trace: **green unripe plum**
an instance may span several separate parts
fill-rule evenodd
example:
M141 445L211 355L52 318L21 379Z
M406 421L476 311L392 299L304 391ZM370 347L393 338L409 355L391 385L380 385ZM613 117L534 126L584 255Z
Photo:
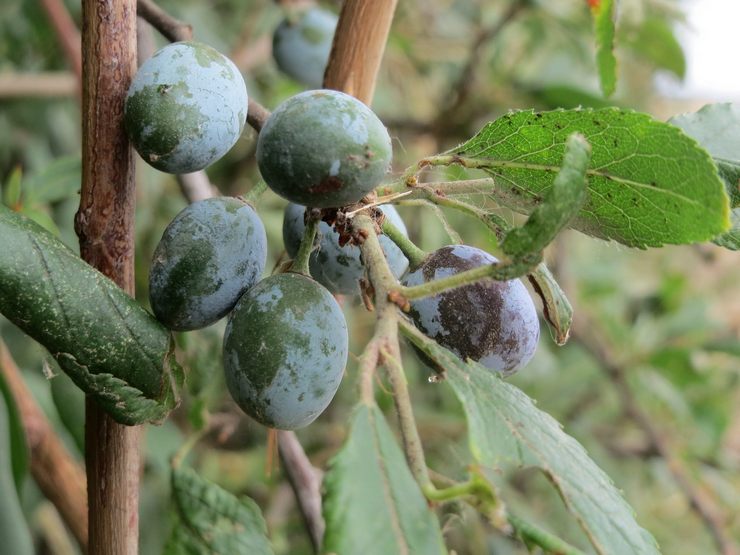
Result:
M290 77L312 89L321 88L325 69L327 64L338 19L334 13L318 7L313 7L299 14L294 18L285 18L274 31L272 54L279 68Z
M333 293L350 295L359 293L359 280L365 276L365 269L362 263L360 248L353 244L339 245L340 234L326 222L322 221L319 225L317 237L318 245L312 252L309 259L310 274ZM305 229L305 207L291 203L285 209L283 224L283 240L288 254L292 257L296 257ZM409 262L397 245L385 235L379 235L379 241L393 273L397 279L407 270ZM405 224L394 207L390 205L384 205L379 208L385 215L403 234L407 235Z
M517 279L506 281L483 280L435 295L411 301L410 316L420 330L464 360L469 358L492 370L508 376L527 364L536 351L540 331L539 322L534 304L523 283ZM449 276L484 265L498 262L494 257L482 250L466 245L446 246L431 253L418 268L404 276L402 283L409 287Z
M392 155L391 141L386 129L374 113L362 102L344 93L328 90L316 90L301 93L286 100L272 114L259 134L256 154L260 173L269 187L278 194L294 203L320 208L345 206L359 201L377 186L388 171Z
M227 197L217 197L196 202L183 209L167 227L154 253L149 282L150 303L157 318L170 329L181 331L197 329L210 325L227 314L245 291L260 279L266 265L267 243L264 226L252 207L239 199Z
M211 47L197 42L179 42L165 46L142 64L131 83L125 103L124 119L127 132L136 150L147 163L164 172L180 174L200 170L216 161L232 148L242 133L246 120L248 101L247 89L242 76L234 64L226 57Z
M280 429L291 430L307 426L323 412L332 399L341 381L348 356L348 333L345 319L339 306L329 291L310 278L293 272L269 276L244 294L230 315L224 338L223 357L226 382L229 391L236 402L246 413L265 426Z

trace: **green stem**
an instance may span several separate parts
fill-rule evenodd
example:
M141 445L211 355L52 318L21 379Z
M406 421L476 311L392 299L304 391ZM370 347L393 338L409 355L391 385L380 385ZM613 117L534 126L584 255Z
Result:
M366 238L361 246L362 255L368 270L370 280L374 288L378 316L373 341L377 343L379 357L387 370L398 417L406 458L413 475L422 488L431 484L421 442L415 422L410 396L402 366L398 332L399 311L397 307L389 301L389 293L399 285L389 266L378 239L372 218L364 214L358 214L352 220L352 227Z
M396 226L386 218L382 226L383 233L394 242L408 259L411 268L416 268L421 264L428 254L417 246Z
M434 195L456 195L485 194L496 188L495 179L488 177L466 180L440 182L428 182L424 183L410 184L407 178L403 178L397 181L381 186L376 190L379 196L385 196L412 191L411 194L405 195L403 199L419 199L428 198Z
M541 254L535 257L519 260L485 265L450 276L411 287L402 287L398 289L402 296L409 300L417 299L441 293L445 291L469 284L485 278L491 278L498 281L505 281L522 276L530 272L541 261Z
M241 196L245 201L252 205L256 204L259 199L263 193L267 190L267 185L264 180L260 180L248 192Z
M585 552L573 546L565 541L534 524L509 513L508 518L509 522L521 538L526 541L537 545L547 552L556 555L585 555Z
M309 208L307 210L308 218L302 240L298 251L292 265L291 271L305 275L310 277L309 263L310 259L310 255L314 247L314 242L320 221L319 212Z

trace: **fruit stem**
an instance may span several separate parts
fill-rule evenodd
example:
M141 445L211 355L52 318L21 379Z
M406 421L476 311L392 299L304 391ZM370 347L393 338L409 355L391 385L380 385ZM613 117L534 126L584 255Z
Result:
M496 188L495 179L487 177L467 180L435 182L417 183L406 178L378 187L376 191L379 196L387 196L405 193L403 199L430 199L434 196L453 195L487 194Z
M412 270L420 265L426 257L428 253L417 246L396 226L386 218L382 225L382 230L384 234L394 242L408 259Z
M541 547L545 552L552 553L556 553L560 555L585 555L585 552L571 545L562 539L556 536L534 524L509 513L508 518L509 522L515 530L517 535L521 537L524 542L536 544Z
M522 276L532 271L541 260L541 253L522 259L485 265L447 277L430 281L413 287L405 287L401 286L396 290L407 300L413 300L437 294L478 281L484 278L489 278L499 281L505 281Z
M320 210L308 208L307 211L307 219L304 234L298 251L292 265L291 271L305 275L310 277L309 262L311 253L314 247L314 242L320 222Z
M253 206L254 206L261 196L267 189L267 183L263 180L259 180L250 190L240 197L246 202Z

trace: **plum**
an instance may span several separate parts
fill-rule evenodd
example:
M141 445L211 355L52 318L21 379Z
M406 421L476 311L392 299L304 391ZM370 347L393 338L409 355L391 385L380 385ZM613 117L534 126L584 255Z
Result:
M344 93L328 90L315 90L301 93L286 100L272 114L259 134L256 155L260 172L267 185L276 193L294 203L314 207L338 207L357 202L377 186L388 170L392 155L391 141L386 129L374 113L362 102Z
M246 120L248 101L247 89L242 76L234 64L226 57L211 47L198 42L179 42L165 46L142 64L131 83L125 103L124 121L127 132L135 148L144 160L161 171L179 174L192 172L202 169L216 161L232 148L242 133Z
M246 292L239 301L230 316L224 337L223 355L226 384L231 395L244 412L268 427L290 430L307 426L323 412L332 399L341 381L348 356L348 334L346 322L339 306L328 290L309 277L294 273L284 273L268 277Z
M239 199L227 197L217 197L196 202L183 209L168 226L155 250L149 280L150 303L157 318L170 329L182 331L202 328L220 319L232 309L243 292L259 280L265 268L267 252L267 241L264 227L259 217L251 206Z
M521 280L497 281L486 279L432 296L410 301L410 316L418 328L424 333L465 360L469 358L505 376L512 374L529 362L536 350L540 331L539 322L534 304ZM472 269L483 265L498 262L493 256L477 248L464 245L442 247L430 254L418 268L403 277L402 284L409 286L417 285Z
M359 293L358 281L366 274L360 258L360 247L352 245L339 246L339 233L323 220L318 227L318 246L311 254L309 262L311 275L333 293L350 295ZM305 207L292 203L286 207L283 223L283 239L288 254L292 257L296 257L305 229ZM407 270L409 262L400 249L386 235L380 235L379 240L394 275L398 278ZM394 207L390 205L379 207L387 218L407 236L405 224Z
M277 65L283 72L297 81L313 89L321 88L324 73L332 46L332 42L338 19L336 15L330 11L317 7L313 7L293 17L287 17L279 25L274 32L272 53Z

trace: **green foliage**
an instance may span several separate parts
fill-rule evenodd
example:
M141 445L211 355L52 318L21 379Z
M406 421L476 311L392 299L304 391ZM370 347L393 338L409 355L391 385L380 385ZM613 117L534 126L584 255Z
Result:
M449 352L431 342L420 340L419 336L410 336L413 342L446 371L447 380L462 403L468 421L471 453L478 463L496 469L514 466L534 466L540 468L558 490L564 502L586 533L597 552L605 555L613 553L653 554L659 553L655 539L635 522L634 513L610 478L595 464L577 441L563 432L557 421L535 407L533 401L517 388L501 380L476 363L465 364Z
M258 555L271 555L273 551L267 537L267 528L259 508L254 501L246 497L236 497L222 488L203 479L192 469L180 466L173 468L171 480L172 490L172 500L177 512L178 517L164 551L164 555L170 555L210 553L216 555L229 555L237 553L246 553Z
M0 205L0 235L4 238L5 247L0 253L0 312L47 348L76 384L99 401L119 423L132 424L163 419L178 402L178 392L183 380L182 372L174 356L172 338L166 329L111 281L88 265L47 231L28 219Z
M0 533L3 543L3 551L19 555L30 555L34 553L33 544L20 504L17 487L14 483L16 462L12 459L17 450L17 433L13 429L14 419L5 400L4 393L0 398L0 492Z
M616 0L589 0L594 21L594 28L596 39L596 59L602 91L605 96L610 96L615 91L617 79L617 63L614 52Z
M589 198L571 226L595 237L615 240L632 247L643 247L706 241L727 230L729 223L728 199L711 159L695 142L673 126L656 121L642 113L613 109L541 112L523 111L508 114L487 125L473 138L447 153L453 156L426 159L428 163L460 163L466 166L483 169L499 181L491 194L501 203L525 214L533 210L553 183L553 174L562 166L566 139L574 132L581 133L592 146L591 165L587 172Z
M684 78L686 70L686 60L681 46L674 34L670 24L664 19L655 16L651 16L642 21L639 26L626 34L625 42L634 52L645 57L658 68L668 70L680 79Z
M446 553L437 518L427 505L381 412L377 407L361 404L354 409L347 441L331 462L325 480L324 514L326 525L324 551L328 553L361 553L369 555L387 555L411 553L438 554Z
M20 496L23 483L28 471L28 448L22 421L12 393L8 385L4 375L0 372L0 398L4 403L5 419L5 423L7 434L7 441L4 448L9 452L13 479L15 485L15 489ZM0 356L5 347L0 345ZM0 419L4 417L0 414Z

